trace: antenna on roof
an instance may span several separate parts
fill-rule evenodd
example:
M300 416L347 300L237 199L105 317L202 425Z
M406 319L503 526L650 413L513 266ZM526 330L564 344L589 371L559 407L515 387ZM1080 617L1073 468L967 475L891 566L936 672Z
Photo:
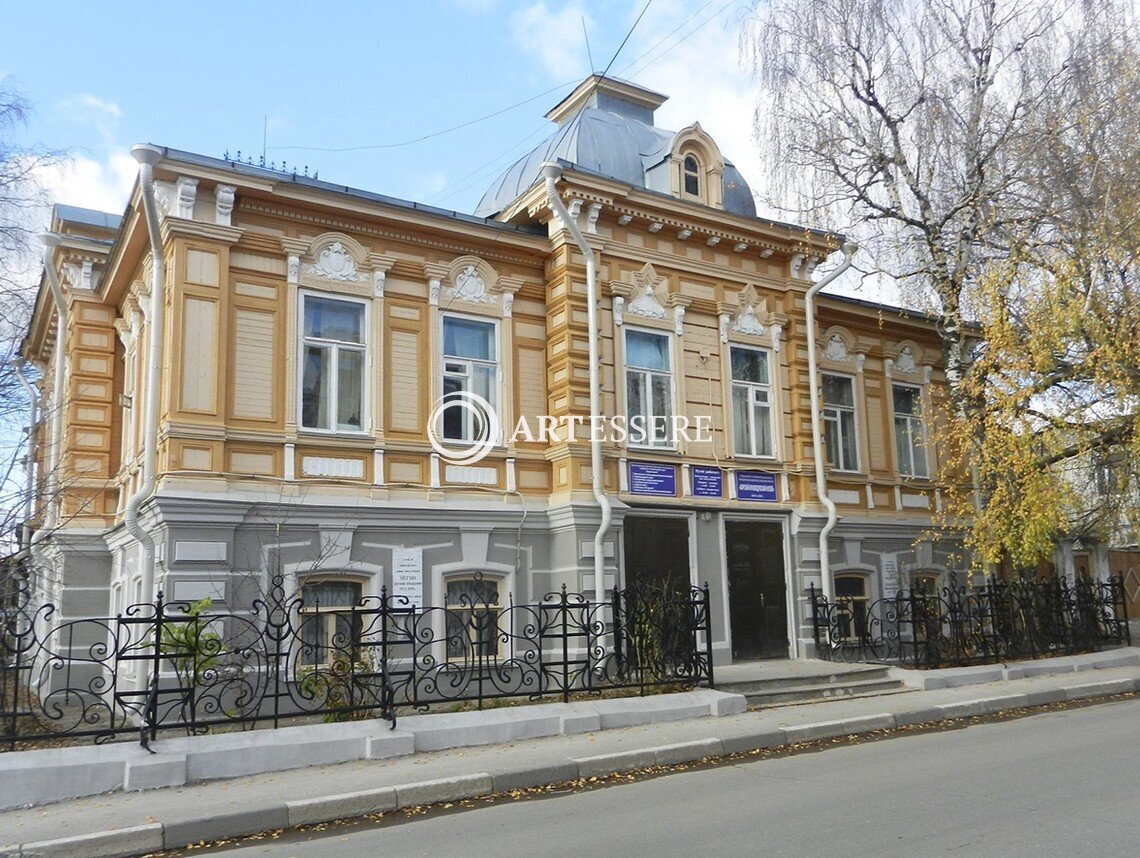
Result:
M581 18L582 27L584 35L591 75L596 71L592 57L586 23L584 14Z

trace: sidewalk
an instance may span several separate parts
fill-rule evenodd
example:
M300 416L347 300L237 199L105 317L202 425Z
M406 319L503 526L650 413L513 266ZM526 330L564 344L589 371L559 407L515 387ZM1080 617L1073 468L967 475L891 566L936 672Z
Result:
M772 708L715 718L710 717L424 753L383 760L364 760L142 792L120 792L0 813L0 855L106 856L138 854L223 838L443 801L450 801L660 765L676 764L732 753L867 731L1140 690L1140 665L1079 671L1060 663L1067 672L972 685L926 689L880 697L858 698Z

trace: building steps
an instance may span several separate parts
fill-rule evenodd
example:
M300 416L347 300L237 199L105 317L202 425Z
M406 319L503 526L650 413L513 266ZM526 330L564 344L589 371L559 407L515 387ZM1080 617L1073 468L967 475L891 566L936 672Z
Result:
M869 666L862 668L833 673L822 673L811 675L761 678L717 683L718 690L741 694L746 697L750 707L763 707L896 693L910 690L904 683L889 676L888 667Z

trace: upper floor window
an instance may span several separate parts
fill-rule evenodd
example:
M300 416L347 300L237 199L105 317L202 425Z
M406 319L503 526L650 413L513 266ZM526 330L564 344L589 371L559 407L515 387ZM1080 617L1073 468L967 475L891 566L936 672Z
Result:
M683 161L683 182L684 194L692 196L700 196L700 164L697 158L692 155L686 155Z
M858 458L856 428L856 415L854 395L854 379L844 376L823 374L822 380L823 392L823 412L826 458L829 466L842 471L854 471L858 469Z
M893 405L896 447L898 458L898 469L900 474L919 477L929 476L921 407L921 389L909 385L893 384Z
M445 402L459 400L462 393L473 393L484 399L493 410L498 408L497 323L455 316L444 316L443 321L443 397ZM443 435L445 439L475 443L483 438L486 428L477 408L445 407L443 411Z
M626 407L628 421L628 440L632 445L672 447L673 382L671 366L670 340L668 335L630 329L625 329Z
M365 305L361 302L335 299L306 294L303 298L301 374L301 428L325 431L362 431L365 406Z
M730 352L732 391L733 442L735 454L751 456L774 456L771 397L768 354L762 350L732 346Z

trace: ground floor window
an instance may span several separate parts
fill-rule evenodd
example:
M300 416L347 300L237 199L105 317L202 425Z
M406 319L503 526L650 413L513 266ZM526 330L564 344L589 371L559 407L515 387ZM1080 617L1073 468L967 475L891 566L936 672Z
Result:
M360 618L351 610L359 604L361 597L361 585L355 582L337 581L327 581L303 585L301 593L302 603L300 613L301 663L309 666L332 665L340 661L352 662L358 660L361 629Z
M866 636L868 632L868 621L869 601L866 576L847 574L835 576L835 594L837 606L837 633L842 640L857 640Z
M447 626L447 656L450 661L475 661L499 658L502 637L499 627L501 611L501 583L498 579L471 576L450 578L445 584L445 606Z

